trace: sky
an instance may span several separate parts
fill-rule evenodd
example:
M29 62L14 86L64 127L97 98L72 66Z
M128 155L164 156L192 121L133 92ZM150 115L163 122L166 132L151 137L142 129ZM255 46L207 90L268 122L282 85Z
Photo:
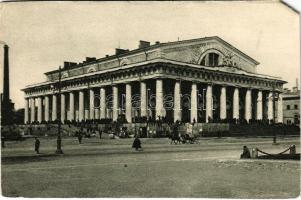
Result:
M24 107L24 93L20 90L27 85L45 81L46 77L44 73L58 68L64 61L81 62L87 57L103 58L106 54L113 55L116 48L137 49L139 40L150 41L152 45L156 41L164 42L191 39L217 35L261 63L257 68L258 73L281 77L289 83L284 86L290 88L296 85L296 78L300 78L300 26L299 15L289 7L277 1L259 1L251 2L231 1L197 2L192 2L21 2L0 3L0 40L8 44L10 48L10 93L16 109ZM0 50L1 65L1 77L3 73L3 50ZM0 41L0 49L4 48ZM3 84L1 80L1 92Z

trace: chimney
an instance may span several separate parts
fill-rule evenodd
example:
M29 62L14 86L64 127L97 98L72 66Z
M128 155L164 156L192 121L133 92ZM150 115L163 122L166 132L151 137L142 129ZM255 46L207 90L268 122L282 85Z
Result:
M119 55L129 52L129 50L128 49L124 49L116 48L115 51L115 55Z
M3 106L6 106L10 99L9 88L9 49L8 45L4 45L4 66L3 83Z
M141 40L139 42L139 48L138 46L139 49L149 47L150 46L150 42Z
M296 78L296 87L298 91L299 86L298 82L298 78Z
M96 61L96 57L86 57L86 62L89 62Z
M64 68L63 66L64 69L68 69L70 65L70 62L64 61Z
M64 61L64 67L62 68L67 69L68 69L72 67L73 66L74 66L78 63L72 62Z
M77 65L77 63L75 62L69 62L69 67L71 67Z

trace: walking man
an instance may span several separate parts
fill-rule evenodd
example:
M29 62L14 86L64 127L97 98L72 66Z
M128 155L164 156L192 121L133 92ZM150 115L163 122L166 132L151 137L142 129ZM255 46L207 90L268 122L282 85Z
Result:
M35 139L35 150L37 154L39 154L40 142L40 141L36 136Z
M139 149L142 149L141 144L141 142L139 138L138 139L138 134L137 134L133 142L132 147L133 149L134 147L137 152Z
M79 131L77 135L79 144L83 143L82 142L82 140L83 134L82 136L82 131Z

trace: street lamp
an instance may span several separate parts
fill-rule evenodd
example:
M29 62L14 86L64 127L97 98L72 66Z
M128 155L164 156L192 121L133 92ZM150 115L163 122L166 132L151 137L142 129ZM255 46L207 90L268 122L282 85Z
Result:
M274 115L276 114L275 107L275 100L279 99L278 98L278 93L275 93L275 84L276 84L274 81L273 88L273 96L272 94L273 100L273 125L275 125L276 116ZM274 130L273 143L273 144L277 144L277 140L276 129ZM279 113L279 110L278 111Z
M147 120L149 120L150 116L150 111L149 102L150 104L149 100L150 96L149 98L150 94L150 90L152 89L148 88L147 91L146 104L146 108Z
M57 111L58 125L57 144L57 149L55 153L58 154L63 154L63 152L61 148L61 65L59 68L59 72L58 89L58 107Z

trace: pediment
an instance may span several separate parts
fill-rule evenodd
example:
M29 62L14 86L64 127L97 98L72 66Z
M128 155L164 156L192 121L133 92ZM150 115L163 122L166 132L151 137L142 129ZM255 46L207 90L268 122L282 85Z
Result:
M182 62L194 64L204 65L204 59L207 55L211 54L215 54L218 58L216 62L216 66L224 66L233 67L245 71L252 72L256 72L256 65L260 64L255 60L234 47L225 41L217 37L212 37L208 38L203 38L172 43L167 43L165 47L164 45L163 52L164 59L165 58Z

